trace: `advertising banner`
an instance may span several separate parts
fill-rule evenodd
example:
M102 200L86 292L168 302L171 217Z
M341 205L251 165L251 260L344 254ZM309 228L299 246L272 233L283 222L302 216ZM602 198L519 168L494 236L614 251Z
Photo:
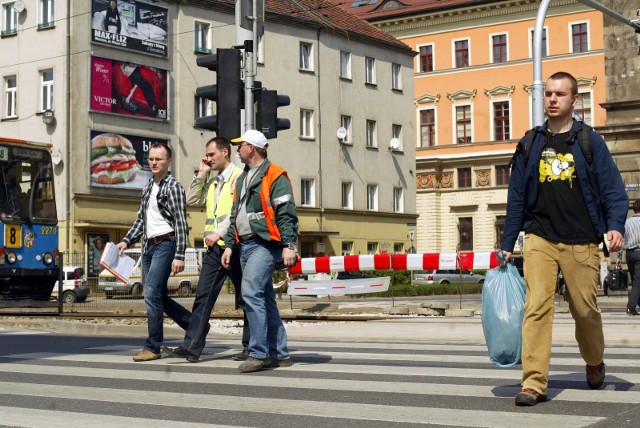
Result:
M167 58L168 9L158 6L131 0L92 0L91 23L91 32L92 42L118 48L126 49Z
M168 144L168 140L164 139L153 138L91 130L90 135L89 149L90 157L89 182L90 186L123 189L142 189L152 176L147 160L149 148L155 143Z
M97 57L91 57L90 111L119 114L151 119L168 120L168 90L167 86L168 78L167 70L132 63Z
M109 242L109 235L106 233L86 233L87 257L87 277L97 277L102 269L99 264L102 252L107 242Z

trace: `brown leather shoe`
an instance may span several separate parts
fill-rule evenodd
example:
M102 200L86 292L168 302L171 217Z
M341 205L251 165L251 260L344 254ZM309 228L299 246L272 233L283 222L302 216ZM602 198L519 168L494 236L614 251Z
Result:
M547 402L547 396L541 394L535 390L530 388L523 388L521 392L516 395L515 400L515 406L535 406L538 402Z
M590 388L594 389L598 389L603 383L605 378L606 372L606 367L603 361L598 365L594 366L586 365L586 376L587 382Z
M156 360L161 358L161 354L159 353L155 353L147 349L143 349L143 350L134 356L133 359L134 362L140 362Z

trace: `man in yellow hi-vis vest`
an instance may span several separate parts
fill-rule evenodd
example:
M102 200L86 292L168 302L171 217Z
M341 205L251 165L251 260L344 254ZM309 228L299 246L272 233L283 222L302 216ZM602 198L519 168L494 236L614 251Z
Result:
M226 235L230 222L230 215L233 202L233 191L237 177L243 172L230 161L231 146L228 138L216 137L207 142L205 158L201 159L198 172L194 177L187 192L187 203L191 206L206 206L207 217L204 232L204 239L207 251L204 257L192 311L192 317L182 344L176 348L162 347L163 351L173 357L184 358L191 362L197 362L205 345L206 336L210 328L209 319L215 303L226 278L230 276L234 284L237 306L244 308L240 290L241 280L240 263L234 260L228 270L221 265L220 261L225 245L222 238ZM242 361L248 357L249 333L249 325L245 316L242 341L244 349L233 358Z

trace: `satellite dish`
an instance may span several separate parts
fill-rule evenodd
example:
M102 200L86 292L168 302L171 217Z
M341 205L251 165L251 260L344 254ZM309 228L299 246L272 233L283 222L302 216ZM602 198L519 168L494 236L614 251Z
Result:
M24 2L21 0L16 0L13 5L13 8L17 13L21 13L25 8Z
M392 150L397 150L400 146L400 140L397 138L392 138L389 143L389 149Z
M347 132L346 128L342 127L339 127L337 131L337 137L342 140L347 136Z
M52 153L52 162L55 166L56 165L60 164L61 160L61 155L58 149L56 151Z

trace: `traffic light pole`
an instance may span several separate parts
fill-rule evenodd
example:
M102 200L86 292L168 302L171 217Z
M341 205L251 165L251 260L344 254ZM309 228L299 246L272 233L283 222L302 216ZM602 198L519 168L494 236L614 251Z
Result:
M244 58L244 87L245 109L245 131L252 129L255 129L254 118L254 96L253 92L255 79L255 75L254 60L255 56L253 51L254 43L252 40L245 41Z

